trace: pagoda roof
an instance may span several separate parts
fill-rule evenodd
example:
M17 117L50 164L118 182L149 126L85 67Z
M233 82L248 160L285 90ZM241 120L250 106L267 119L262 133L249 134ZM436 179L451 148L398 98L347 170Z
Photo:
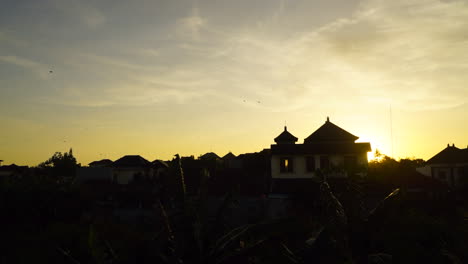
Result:
M295 143L298 139L298 138L294 136L289 132L288 133L287 128L285 125L284 130L279 136L278 136L273 140L277 143Z

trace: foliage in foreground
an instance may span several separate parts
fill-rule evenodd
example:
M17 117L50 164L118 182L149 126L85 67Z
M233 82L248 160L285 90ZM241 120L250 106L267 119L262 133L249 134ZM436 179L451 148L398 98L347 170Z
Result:
M206 172L202 175L200 192L196 198L188 197L183 186L185 181L179 158L175 158L171 166L174 197L156 198L154 211L161 218L151 224L132 226L115 222L111 219L87 217L94 201L86 201L76 189L66 188L58 182L48 182L40 188L24 188L28 184L40 184L36 182L23 182L1 193L1 208L4 215L1 219L3 252L2 261L20 263L183 263L391 263L467 263L468 246L465 240L468 235L466 220L459 214L465 212L449 200L439 200L417 205L408 202L403 192L396 188L372 210L362 210L366 190L357 182L350 182L345 191L337 192L325 181L320 184L319 195L314 204L305 203L304 207L310 210L310 217L296 217L241 226L229 225L229 212L235 205L236 195L232 192L227 194L213 216L206 212L206 186L210 175Z

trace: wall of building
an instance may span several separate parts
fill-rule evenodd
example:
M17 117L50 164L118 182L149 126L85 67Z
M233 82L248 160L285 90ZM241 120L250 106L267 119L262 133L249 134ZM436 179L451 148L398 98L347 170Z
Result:
M82 168L77 168L76 173L76 182L79 183L83 183L93 181L105 181L112 182L113 178L113 173L112 168L104 167L80 167Z
M301 155L291 156L293 155L285 156L273 155L271 159L271 168L272 178L281 178L285 179L302 178L314 178L314 173L306 171L306 161L305 156ZM293 171L291 172L280 172L280 161L282 157L287 157L292 159Z
M464 180L466 180L462 178L468 176L464 174L465 169L463 168L468 166L468 164L462 163L464 164L443 164L431 165L425 166L430 168L431 174L432 177L446 183L451 187L457 188L464 184Z
M368 164L368 157L366 151L365 153L361 153L356 155L357 157L357 165L359 166L363 166L367 168Z
M140 175L143 177L147 177L148 172L146 169L142 168L138 168L134 167L136 168L114 168L114 181L119 184L128 184L134 180L135 176L136 175Z
M431 166L429 165L427 165L423 167L416 168L416 171L420 173L425 176L429 177L433 177L432 176Z
M271 170L272 178L283 179L306 178L314 178L316 173L307 171L306 158L311 155L272 155L271 162ZM328 155L329 160L331 168L343 168L344 164L344 159L345 155ZM286 157L291 158L293 165L293 172L281 172L280 167L280 160ZM356 160L357 166L367 166L367 153L363 153L356 156ZM315 168L320 170L320 157L324 155L314 155L315 161ZM346 177L348 173L338 172L334 171L330 176L337 177Z

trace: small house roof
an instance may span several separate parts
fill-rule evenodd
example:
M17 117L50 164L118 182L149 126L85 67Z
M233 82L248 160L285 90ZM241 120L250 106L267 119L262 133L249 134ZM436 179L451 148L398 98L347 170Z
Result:
M306 144L310 143L329 142L346 142L350 141L353 142L360 138L350 133L329 121L328 116L326 122L319 128L305 139L304 142Z
M9 164L11 165L6 165L0 166L0 171L12 171L16 170L15 171L19 170L28 169L28 166L19 166L15 164Z
M169 166L165 161L156 159L157 160L155 160L151 162L153 166L157 167L158 168L168 168Z
M113 166L116 167L145 167L150 165L151 164L150 162L139 155L126 155L117 160L113 162Z
M231 152L228 153L222 157L223 160L227 160L236 158L236 156Z
M466 149L460 149L454 146L447 145L447 147L427 161L428 164L452 163L468 163L468 148Z
M206 153L200 156L199 159L212 160L216 160L221 158L215 153L213 152L209 152L207 153Z
M298 138L294 136L289 132L288 133L287 128L285 125L284 130L284 131L274 139L275 142L279 144L282 143L295 143L298 139Z

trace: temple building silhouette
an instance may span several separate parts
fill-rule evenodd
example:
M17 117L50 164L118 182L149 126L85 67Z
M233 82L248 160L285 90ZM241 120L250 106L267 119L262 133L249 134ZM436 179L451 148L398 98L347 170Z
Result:
M295 182L299 182L302 180L313 180L317 181L324 177L331 178L346 178L352 175L362 176L366 176L368 160L366 155L371 149L370 143L355 143L358 137L352 134L332 123L328 117L326 122L314 132L305 139L303 144L296 144L298 138L289 132L285 126L283 132L274 139L276 144L271 145L271 191L275 193L275 187L283 186Z
M317 177L318 169L323 174L329 177L348 177L349 174L357 170L359 175L364 176L366 172L367 162L367 152L371 151L370 143L355 143L358 137L350 133L334 124L327 117L327 121L319 128L304 140L304 144L296 144L297 138L290 133L285 126L283 133L274 139L276 144L271 145L271 163L272 179L279 179L313 178Z

